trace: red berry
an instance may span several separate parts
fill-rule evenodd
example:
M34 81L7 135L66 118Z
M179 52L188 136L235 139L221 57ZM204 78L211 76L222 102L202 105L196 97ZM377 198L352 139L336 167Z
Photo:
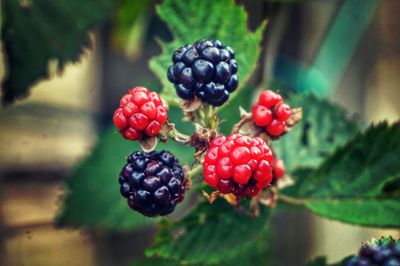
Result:
M155 104L152 102L145 102L140 108L141 113L145 115L148 119L155 119L157 112Z
M280 160L274 160L272 163L273 176L275 179L279 179L283 177L284 177L285 173L284 161L279 159Z
M233 184L231 180L227 179L221 179L219 182L218 189L221 193L226 194L228 194L232 192L233 190Z
M137 140L141 138L142 136L142 134L138 131L132 128L130 128L126 129L126 130L122 132L123 137L129 140Z
M252 118L256 125L259 126L266 126L270 124L272 120L272 114L271 110L266 107L262 105L257 104L253 106L252 111Z
M259 104L260 104L268 108L275 106L282 98L277 94L274 92L270 90L265 90L267 91L263 91L259 96L258 100Z
M223 157L218 161L216 165L217 167L217 171L216 171L218 175L221 179L229 179L232 175L233 165L229 158L227 157Z
M264 141L260 138L252 138L238 134L234 134L226 138L222 136L218 137L211 141L210 146L204 157L203 170L204 181L224 194L232 193L239 197L246 197L256 195L271 182L272 176L272 171L270 163L273 158L272 151Z
M120 102L120 107L115 112L113 118L113 122L120 131L123 137L130 140L136 140L148 136L156 136L160 131L162 126L168 119L167 109L162 104L162 100L156 92L151 92L145 87L138 86L129 90L129 92L123 96Z
M157 114L155 119L161 124L163 124L167 121L168 115L166 109L162 106L158 106L157 109Z
M153 136L157 135L160 131L161 129L161 125L156 121L154 120L149 123L145 130L145 134L148 136Z
M142 92L136 92L132 95L131 100L131 101L137 105L137 106L141 106L145 103L149 101L150 101L150 99L146 93Z
M241 184L246 184L249 180L252 174L252 171L249 165L242 164L244 165L239 165L234 168L233 175L233 179L236 183Z
M119 108L115 111L113 118L113 121L117 128L121 130L127 127L128 125L128 123L126 117L123 115L122 110L123 109Z
M129 122L129 123L132 128L140 131L145 129L148 125L149 124L149 120L144 114L140 113L137 113L130 117Z
M283 134L285 130L286 126L286 125L284 122L274 119L269 126L266 127L266 130L268 134L272 136L277 137Z
M250 150L247 147L241 146L237 147L230 153L230 158L233 164L237 165L240 164L244 164L248 162L251 158L251 154Z
M279 105L275 108L275 114L278 120L283 121L283 122L287 120L291 117L292 113L290 106L284 103Z
M260 127L265 127L266 132L271 136L278 137L284 133L286 128L286 121L292 116L292 111L289 105L284 103L281 95L270 90L266 90L259 95L258 101L252 108L252 117L254 124Z

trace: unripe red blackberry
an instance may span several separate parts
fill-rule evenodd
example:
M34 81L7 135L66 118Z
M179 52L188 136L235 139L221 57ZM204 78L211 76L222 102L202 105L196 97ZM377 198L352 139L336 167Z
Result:
M276 159L278 160L273 160L272 164L273 178L277 180L278 180L284 177L285 175L285 170L284 161L280 159Z
M271 163L274 158L271 150L267 144L260 138L256 137L252 138L238 134L233 134L228 137L222 136L216 138L211 141L210 146L205 155L203 165L203 173L204 181L214 188L224 194L232 193L239 197L255 196L263 189L268 186L272 179L272 172Z
M283 103L283 99L281 95L270 90L266 90L259 95L258 101L252 108L252 118L255 124L260 127L264 127L268 135L275 137L279 137L285 132L286 128L286 121L290 118L292 114L292 110L288 104Z
M119 176L120 190L122 196L128 199L128 205L133 209L147 216L167 215L175 209L176 204L183 200L185 193L185 179L183 170L179 162L170 152L166 151L157 152L155 151L148 153L137 151L128 156L127 164L123 168Z
M136 140L157 135L160 131L163 124L167 121L168 117L167 109L157 92L153 92L144 87L137 86L129 90L129 92L122 97L120 103L120 107L114 112L113 121L115 125L119 130L123 137L129 140Z

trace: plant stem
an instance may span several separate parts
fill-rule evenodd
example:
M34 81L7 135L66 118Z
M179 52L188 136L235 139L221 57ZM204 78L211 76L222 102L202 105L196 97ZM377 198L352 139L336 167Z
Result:
M306 201L302 199L298 199L294 198L281 194L278 195L278 200L286 203L294 205L301 206L305 205Z
M201 173L203 168L202 169L202 165L198 165L192 169L188 172L188 176L192 179Z
M181 144L189 144L190 140L190 136L186 135L187 134L182 133L179 131L174 127L171 131L168 132L168 137L173 139L175 141Z

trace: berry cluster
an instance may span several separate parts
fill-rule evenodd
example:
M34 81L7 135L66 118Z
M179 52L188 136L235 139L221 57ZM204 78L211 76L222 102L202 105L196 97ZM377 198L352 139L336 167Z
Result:
M128 199L128 203L131 208L147 216L166 215L170 213L174 210L177 203L182 201L185 193L184 178L184 173L178 160L170 153L166 151L145 153L137 151L128 156L127 164L122 168L119 179L121 195Z
M224 194L232 193L238 197L255 196L263 189L268 186L272 179L272 172L271 163L274 158L272 152L266 143L260 138L256 137L252 138L238 134L233 134L228 137L222 136L216 138L211 141L210 146L204 157L203 168L204 181L212 187L217 189Z
M181 47L175 50L172 57L173 65L168 68L167 75L168 79L175 85L176 91L179 97L186 100L192 100L196 96L200 98L202 102L208 103L214 106L219 106L228 100L229 94L237 88L238 84L237 72L238 68L234 52L231 47L225 46L218 40L211 41L209 40L198 40L194 44Z
M123 137L129 140L136 140L157 135L160 132L162 124L166 122L168 118L167 109L163 106L163 102L157 92L150 92L146 87L137 86L129 90L129 92L123 96L120 102L120 107L115 112L113 118L114 123L121 133Z
M252 118L255 124L260 127L265 127L266 132L271 136L278 137L284 133L286 128L286 121L292 116L292 111L289 105L284 103L281 95L270 90L266 90L259 95L258 102L253 106L252 111Z
M352 256L343 261L343 265L346 266L400 266L400 242L395 240L391 238L387 238L382 241L378 241L374 243L368 243L362 246L359 252L358 256Z

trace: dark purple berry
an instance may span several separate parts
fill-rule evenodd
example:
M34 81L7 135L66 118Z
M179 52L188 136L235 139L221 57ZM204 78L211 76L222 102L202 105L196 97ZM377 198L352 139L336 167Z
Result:
M214 75L214 67L212 63L206 60L200 59L197 60L193 62L192 71L197 81L205 83L209 82L213 77Z
M229 80L225 86L228 91L228 92L232 92L235 91L238 86L238 79L236 75L232 75Z
M140 187L143 181L146 176L143 172L134 171L131 175L126 177L127 182L132 186L136 188Z
M191 65L198 57L199 59L199 55L196 49L194 48L189 48L184 54L182 59L187 65Z
M147 176L143 181L143 185L142 183L143 188L147 190L148 191L152 192L159 188L161 184L161 181L159 177L153 176Z
M172 56L172 60L174 63L178 63L176 62L182 61L183 56L187 49L183 47L176 49L173 54Z
M167 77L169 81L173 83L174 82L175 82L174 72L173 70L173 66L170 66L168 69L167 73Z
M229 65L230 72L233 74L236 74L237 72L238 67L237 63L235 59L231 59L233 60L230 60Z
M218 40L214 40L212 43L214 44L212 45L218 48L222 48L223 47L222 43Z
M180 84L176 85L175 84L175 88L177 93L179 97L186 100L190 100L194 98L194 91L185 87L184 85Z
M166 151L158 152L154 151L149 153L139 152L135 152L128 156L128 162L123 168L119 177L120 189L121 195L127 198L129 207L149 217L160 215L166 215L172 212L175 208L176 204L183 200L185 194L184 175L182 168L177 160L170 152Z
M201 58L202 58L215 64L219 62L220 60L220 53L218 48L214 47L206 47L201 53Z
M220 62L220 63L216 65L216 69L215 78L218 83L225 83L229 81L231 74L229 67L229 65L225 62Z
M171 194L167 187L165 186L160 186L154 193L154 199L155 203L161 205L165 205L169 204L170 198L171 198Z
M130 187L128 183L123 183L120 188L120 193L121 191L122 196L127 197L130 195Z
M224 45L218 40L211 41L202 39L193 43L193 45L186 45L176 50L173 55L173 66L168 68L167 72L167 76L170 82L174 84L176 89L177 95L184 100L193 100L196 95L203 103L207 103L215 106L219 106L229 99L229 93L235 91L238 86L238 78L235 74L238 70L237 62L233 59L235 55L232 48ZM222 85L224 93L219 86L216 91L211 87Z
M173 67L173 75L175 79L179 76L182 71L186 66L183 62L177 62Z
M400 266L400 259L396 258L392 258L388 260L382 265L385 266Z
M228 50L225 49L221 49L220 52L220 60L223 61L228 62L231 58L229 53Z
M188 67L182 70L179 76L179 78L181 82L185 87L189 89L193 88L195 84L195 80L193 76L192 69Z
M206 84L204 90L208 99L211 101L213 100L217 100L223 96L224 92L224 86L222 85L217 85L212 82L211 82L207 84Z
M230 56L233 60L235 56L234 50L230 47L230 46L226 46L225 48L230 54Z

